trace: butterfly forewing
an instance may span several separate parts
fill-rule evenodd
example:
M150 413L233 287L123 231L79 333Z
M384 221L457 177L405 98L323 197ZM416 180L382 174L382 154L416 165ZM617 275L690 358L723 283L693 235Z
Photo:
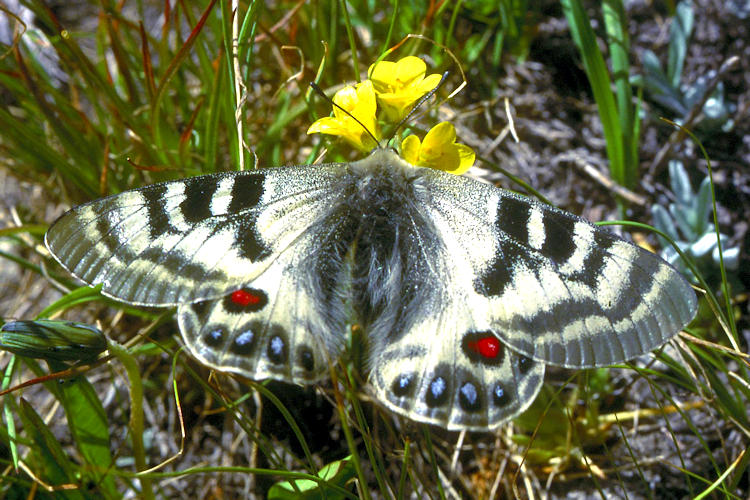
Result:
M46 235L47 246L58 261L73 274L89 284L102 284L104 294L128 303L155 306L168 306L221 296L255 278L313 222L318 210L324 210L336 180L336 166L315 166L315 175L304 175L306 167L282 168L210 175L152 185L78 206L58 219Z
M571 367L590 367L607 365L633 358L662 345L693 318L696 308L696 297L690 286L678 272L657 256L571 214L488 185L436 172L433 176L432 202L436 216L444 221L444 238L459 241L465 255L474 255L469 294L473 296L472 305L477 311L484 310L496 335L513 348L540 361ZM462 234L473 234L475 238L462 238Z

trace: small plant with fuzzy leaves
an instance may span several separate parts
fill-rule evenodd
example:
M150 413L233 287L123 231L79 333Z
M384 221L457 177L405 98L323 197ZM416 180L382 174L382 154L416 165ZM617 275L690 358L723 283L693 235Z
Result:
M712 70L701 76L690 84L682 83L682 73L688 45L693 26L694 15L692 1L683 1L677 5L674 18L670 27L670 34L667 66L663 69L656 53L645 49L642 60L644 74L633 77L633 83L642 87L651 100L674 115L679 122L686 117L694 107L699 105L708 89L709 82L715 77L716 72ZM725 100L723 83L719 82L703 106L701 116L694 125L695 130L703 134L710 134L720 130L727 132L733 128L734 123L731 117L736 110L736 105Z
M694 192L685 168L681 162L673 160L669 162L670 184L676 200L667 208L657 204L652 207L655 227L665 233L687 254L696 262L698 268L709 284L715 284L721 281L720 267L719 242L722 246L724 266L729 270L736 270L739 263L739 247L726 248L730 237L721 233L717 241L715 226L708 221L712 206L710 180L708 176L704 179L696 192ZM665 239L661 238L664 248L661 253L662 257L695 282L697 281L677 252Z

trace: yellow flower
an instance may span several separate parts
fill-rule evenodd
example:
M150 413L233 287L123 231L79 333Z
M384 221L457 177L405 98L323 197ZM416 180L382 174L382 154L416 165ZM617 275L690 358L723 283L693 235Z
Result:
M463 144L456 144L456 134L454 126L448 122L441 122L430 130L422 141L415 135L408 136L401 142L401 152L404 159L414 165L428 167L459 175L465 172L474 164L475 154L471 148Z
M382 61L370 66L368 73L378 97L378 101L382 104L386 120L395 123L401 120L408 112L412 104L438 85L442 75L434 74L425 77L426 65L422 59L412 56L408 56L396 62Z
M320 133L339 136L361 151L368 152L377 145L363 127L367 128L376 138L380 138L376 120L376 101L372 83L368 80L354 86L347 86L337 92L333 98L333 102L345 109L363 124L358 123L340 109L334 106L333 111L334 116L321 118L315 121L308 129L307 134Z

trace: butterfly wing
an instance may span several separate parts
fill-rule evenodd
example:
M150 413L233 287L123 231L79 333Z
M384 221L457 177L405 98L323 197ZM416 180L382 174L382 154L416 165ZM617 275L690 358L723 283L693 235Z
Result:
M184 340L194 357L212 368L237 373L254 380L272 379L301 384L308 384L321 379L328 373L328 367L337 360L344 344L348 316L341 311L336 312L331 303L321 308L321 300L313 294L316 287L309 271L317 259L309 257L317 251L311 247L319 235L308 232L301 236L292 248L284 252L256 279L239 289L221 298L180 305L177 312L178 324Z
M209 175L152 185L90 202L70 210L54 223L45 236L47 246L55 258L74 275L92 285L102 283L102 293L118 300L136 305L169 306L223 296L249 282L262 273L280 253L295 241L328 207L326 203L335 184L338 165L308 167L288 167Z
M496 427L528 406L541 386L545 366L507 348L491 331L486 309L475 309L474 293L470 288L476 252L467 252L465 247L483 243L473 231L448 233L431 202L433 183L428 169L417 169L385 150L352 166L354 174L363 166L355 192L364 198L354 205L363 207L354 248L355 304L367 343L370 390L378 400L391 410L414 420L440 425L449 429L485 430Z
M439 425L451 430L467 429L480 431L494 428L526 409L533 401L542 384L545 366L509 349L485 328L486 319L473 316L469 299L453 293L437 303L425 304L420 318L405 331L392 332L390 343L373 351L372 366L369 382L375 397L391 410L414 420ZM427 281L424 285L443 285Z
M541 387L545 362L574 367L601 366L628 359L662 345L694 316L697 298L683 278L661 259L567 213L472 180L437 171L412 167L388 150L381 150L354 164L287 168L207 176L149 186L77 207L58 219L46 236L47 245L63 266L90 284L102 283L105 294L136 305L178 305L178 319L186 344L199 359L216 368L257 379L270 378L305 383L319 379L341 351L350 317L365 327L371 390L386 406L413 419L456 429L490 429L526 408Z
M433 170L422 169L403 182L411 184L409 195L398 216L392 218L393 230L387 246L397 249L398 257L392 259L388 275L400 277L380 285L391 298L369 326L372 371L369 380L374 394L392 410L420 421L435 423L451 429L490 429L522 411L532 402L542 383L545 362L573 367L602 366L625 360L660 346L679 331L695 314L696 296L684 279L662 259L572 215L482 183Z
M241 374L256 380L270 378L303 384L321 379L338 356L344 344L349 315L345 308L346 282L339 242L342 222L340 206L340 164L305 167L291 167L205 176L148 186L80 206L60 217L45 237L50 250L65 268L90 284L103 283L103 292L121 301L154 306L178 305L178 323L185 343L193 355L213 368Z
M696 295L686 280L673 268L658 256L619 238L610 232L564 211L470 179L435 172L430 175L430 209L443 238L458 241L456 253L466 259L468 280L463 284L475 311L490 318L492 331L514 349L537 360L568 367L592 367L608 365L630 359L659 347L679 332L696 315Z

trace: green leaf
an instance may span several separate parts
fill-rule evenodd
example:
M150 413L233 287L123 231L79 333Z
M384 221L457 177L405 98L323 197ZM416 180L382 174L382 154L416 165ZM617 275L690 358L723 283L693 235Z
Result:
M670 178L670 185L672 190L676 197L678 204L682 206L689 206L692 202L694 195L688 174L682 163L676 160L670 160L668 166Z
M673 240L680 240L680 235L678 232L673 220L666 209L660 205L655 205L652 207L652 211L654 222L654 226L659 230L668 234ZM663 246L667 247L670 245L663 239Z
M605 136L607 153L610 163L610 169L613 179L620 184L627 187L628 175L626 168L623 141L623 131L620 123L614 95L610 87L610 76L603 56L598 46L595 35L588 17L580 0L562 0L563 10L570 26L572 36L582 56L585 71L589 80L598 109Z
M19 467L19 458L17 442L17 435L14 418L14 415L17 411L17 405L14 398L7 394L3 398L3 413L5 418L6 430L8 439L7 442L14 468L17 471ZM4 392L10 387L18 358L12 357L4 370L1 388Z
M634 105L630 77L630 66L629 62L630 48L627 26L627 19L622 0L605 0L602 5L612 70L612 77L614 81L618 116L622 133L623 166L624 168L622 184L631 187L635 185L638 175L638 133L637 116Z
M687 114L687 107L679 88L673 87L669 79L662 69L661 64L657 56L651 50L645 50L642 56L641 62L644 70L644 75L639 83L650 94L651 98L662 106L680 116Z
M60 386L60 399L66 414L68 425L79 451L84 458L89 471L89 476L93 483L97 485L100 493L106 492L110 498L119 498L113 475L109 474L109 469L113 463L110 448L109 424L104 409L94 388L88 380L81 376Z
M690 242L695 241L700 235L696 233L691 223L690 217L684 207L677 204L670 204L669 210L672 216L683 236L683 240Z
M486 31L482 34L477 33L470 36L465 42L466 62L470 64L475 61L484 51L490 39L491 31Z
M704 371L712 390L712 392L718 399L719 403L718 407L727 413L730 418L741 423L744 428L750 427L750 421L748 418L747 406L742 403L737 396L729 391L725 380L722 380L713 370L709 369Z
M705 233L708 229L709 224L708 221L712 208L712 198L710 177L706 176L702 182L698 190L698 194L693 201L693 210L696 216L695 227L698 229L699 233Z
M76 484L74 470L74 466L66 455L57 439L32 407L25 399L21 399L19 416L23 422L25 433L34 444L29 450L29 462L34 463L34 470L44 482L50 485ZM85 498L79 490L61 490L57 492L58 498L75 499Z
M86 285L78 288L68 293L47 307L38 314L37 318L45 318L53 314L58 311L64 310L80 304L95 300L99 300L102 298L101 291L102 285L100 284L93 287Z
M276 483L269 490L267 499L272 500L316 500L320 499L335 500L349 497L341 491L332 488L328 485L337 486L342 489L346 488L346 484L355 476L355 470L350 457L345 458L325 465L316 475L326 482L320 483L306 479L298 479Z

